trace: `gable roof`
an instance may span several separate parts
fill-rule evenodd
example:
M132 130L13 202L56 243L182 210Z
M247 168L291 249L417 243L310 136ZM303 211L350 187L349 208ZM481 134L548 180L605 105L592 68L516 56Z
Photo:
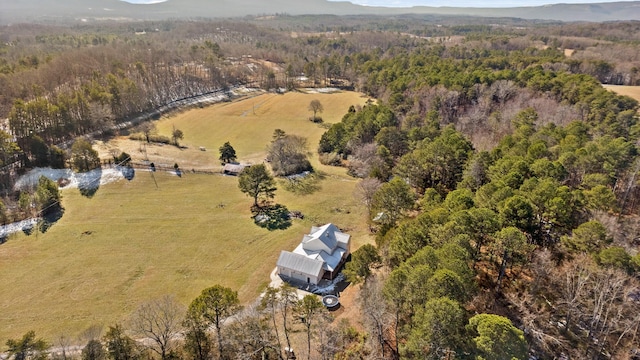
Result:
M323 266L323 261L310 258L304 255L298 254L291 252L285 251L281 251L280 257L277 262L277 266L290 269L300 273L312 275L318 277L320 277Z
M304 236L300 244L294 249L293 253L321 263L324 270L334 272L342 261L344 257L348 254L350 235L342 232L334 225L330 223L320 227L312 227L310 234Z
M312 227L310 235L305 235L301 243L302 247L305 252L318 252L323 251L331 255L335 251L337 247L346 248L349 241L350 235L343 233L332 223L329 223L321 227Z
M250 165L246 165L234 163L226 163L223 168L223 172L226 174L239 174L247 167Z

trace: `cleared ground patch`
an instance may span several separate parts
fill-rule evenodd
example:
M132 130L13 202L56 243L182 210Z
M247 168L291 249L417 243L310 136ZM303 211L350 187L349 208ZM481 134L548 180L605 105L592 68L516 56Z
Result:
M612 85L603 85L603 87L620 95L623 95L628 96L639 101L640 101L640 86L634 86Z
M109 325L124 321L139 303L167 294L174 294L186 305L206 287L221 284L238 290L243 303L252 302L266 285L280 250L293 248L312 225L333 222L354 236L353 248L370 241L362 209L351 196L357 180L347 177L344 169L317 166L327 176L319 183L320 189L311 195L300 196L278 189L276 201L304 214L304 220L295 220L288 230L271 232L253 225L249 208L252 201L237 189L237 178L218 175L197 175L187 172L181 177L165 172L155 172L155 180L148 171L137 171L132 181L123 180L101 187L92 198L83 197L76 188L63 191L64 217L44 234L16 235L0 247L0 344L4 345L6 339L21 337L27 330L35 330L37 335L52 340L63 334L73 338L92 324ZM317 98L324 104L324 121L339 121L350 105L363 104L367 100L354 93L304 95L293 93L285 95L266 94L252 99L188 111L159 121L158 127L166 135L174 125L184 131L186 150L165 146L152 150L172 164L175 150L175 161L187 170L187 163L202 169L219 165L217 147L230 140L242 160L261 161L273 130L277 128L309 138L310 148L313 152L324 129L306 119L311 115L306 109L311 100ZM120 139L119 143L139 148L139 142ZM199 151L198 146L206 146L207 151Z

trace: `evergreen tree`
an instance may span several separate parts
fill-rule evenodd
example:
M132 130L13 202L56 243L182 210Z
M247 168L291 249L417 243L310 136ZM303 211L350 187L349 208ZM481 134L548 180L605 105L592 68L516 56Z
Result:
M236 158L236 153L235 149L231 146L230 142L225 142L219 149L220 156L219 159L223 164L235 161L237 157Z

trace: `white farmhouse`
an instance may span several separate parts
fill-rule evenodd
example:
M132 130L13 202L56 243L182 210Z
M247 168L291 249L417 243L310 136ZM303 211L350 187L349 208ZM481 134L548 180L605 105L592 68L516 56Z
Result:
M337 274L349 255L350 253L350 235L342 232L334 225L330 223L320 227L312 227L310 233L304 236L300 244L295 248L293 252L286 251L282 251L277 262L277 270L278 274L286 278L310 284L316 285L324 278L333 279Z

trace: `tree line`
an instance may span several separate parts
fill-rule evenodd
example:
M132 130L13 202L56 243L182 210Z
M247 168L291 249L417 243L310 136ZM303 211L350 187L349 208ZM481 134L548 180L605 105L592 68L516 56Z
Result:
M295 288L285 285L279 288L267 288L258 304L242 308L236 291L220 285L215 285L205 289L186 307L171 296L166 296L140 304L125 321L107 327L104 333L101 326L92 326L83 332L79 338L85 341L80 357L84 360L124 360L152 358L169 359L288 359L294 354L299 358L313 359L319 357L329 359L343 356L351 358L363 356L366 352L361 348L365 336L346 322L336 322L316 295L298 296ZM11 339L6 342L9 355L17 359L45 359L49 351L54 350L53 357L62 359L77 358L71 352L69 339L63 338L52 344L36 336L35 332L29 331L21 339Z
M406 88L406 82L412 79L446 88L440 96L445 105L440 110L448 121L471 103L500 90L508 101L510 83L543 82L550 86L547 79L531 69L516 79L514 69L523 69L534 62L548 64L573 74L584 73L595 76L602 81L610 77L612 66L601 59L567 59L551 45L555 40L538 27L536 37L527 38L517 27L501 29L486 25L462 27L455 23L444 27L432 25L443 37L464 34L466 42L443 42L364 29L330 36L315 35L291 38L278 31L244 21L190 23L178 22L144 23L121 26L114 24L98 29L72 30L62 27L3 29L2 61L4 66L0 79L4 91L0 98L0 113L9 119L8 129L18 147L4 147L1 159L5 164L20 158L32 160L41 140L50 147L84 134L108 130L115 124L178 99L225 88L232 84L252 81L266 88L292 88L303 85L297 78L304 73L312 85L339 84L353 87L384 99L396 110L407 112L411 110L396 89ZM387 51L392 54L400 51L412 53L400 64L391 64L380 56ZM285 21L287 28L299 28L298 20L284 16L273 20L273 25ZM266 67L254 59L267 59L279 66ZM145 36L133 35L131 28L145 28ZM412 70L402 75L393 73L410 64ZM410 32L419 33L413 19L409 17ZM329 21L338 30L344 20ZM541 41L548 48L540 51L537 46ZM389 20L398 27L402 20ZM365 27L366 18L357 20ZM550 33L559 32L556 28L548 28ZM394 99L386 99L393 91ZM481 84L492 88L484 90ZM366 51L373 47L379 50Z
M358 65L362 85L381 102L349 110L340 123L333 124L319 141L319 153L324 162L347 167L352 175L363 178L357 189L376 234L376 246L355 251L346 271L352 281L362 283L362 312L378 355L387 358L527 358L530 354L544 358L561 354L578 358L629 357L637 340L635 293L639 284L640 256L634 248L638 210L638 102L606 91L593 76L573 73L560 64L566 60L555 50L484 51L436 45L429 48L395 54L379 53Z

